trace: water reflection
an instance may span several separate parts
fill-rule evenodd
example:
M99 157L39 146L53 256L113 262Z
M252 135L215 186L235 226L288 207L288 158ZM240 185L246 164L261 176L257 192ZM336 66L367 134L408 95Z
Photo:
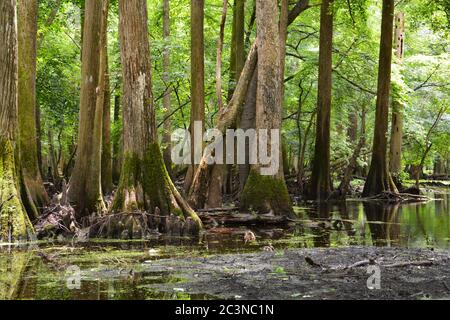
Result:
M263 227L252 226L233 228L219 226L196 238L162 237L144 241L109 241L82 243L48 244L26 248L0 247L0 299L210 299L215 298L207 295L185 292L182 288L185 280L182 275L173 273L168 270L153 272L139 271L143 264L152 263L153 259L175 258L230 253L258 252L270 242L276 249L308 247L332 247L358 245L417 247L429 247L450 249L450 193L436 193L431 195L437 200L424 203L397 205L383 205L379 203L363 203L359 201L348 201L310 205L295 210L299 215L300 222L287 228L268 226ZM67 276L65 272L70 265L80 266L83 280L79 289L71 290L66 286ZM248 228L252 229L257 236L257 243L244 244L243 235ZM172 286L173 290L157 289L168 284Z
M384 205L377 203L369 203L365 202L363 205L370 231L372 243L375 246L388 246L393 243L398 243L400 235L400 228L398 210L399 212L399 204L388 205Z
M359 245L388 246L417 247L429 247L450 249L450 210L449 206L450 194L441 192L429 195L436 200L424 203L396 204L385 204L373 202L349 201L338 202L318 205L300 210L300 217L306 228L302 228L296 235L302 234L306 236L311 235L315 238L311 243L306 242L307 246L321 247Z

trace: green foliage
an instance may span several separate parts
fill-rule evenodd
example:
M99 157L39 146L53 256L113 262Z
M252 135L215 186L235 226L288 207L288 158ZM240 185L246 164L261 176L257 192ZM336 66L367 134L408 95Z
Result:
M331 162L349 159L357 142L364 133L366 142L358 161L360 167L366 166L369 160L365 154L371 149L377 80L381 10L381 1L370 0L334 1L333 74L333 86L331 132ZM401 63L394 58L392 72L392 100L404 105L404 137L403 160L405 165L420 162L428 130L432 124L441 105L449 105L450 94L449 31L449 5L447 0L429 1L412 0L399 2L395 10L405 13L405 57ZM56 2L39 1L39 36L37 93L42 115L42 134L44 161L49 154L49 140L46 132L51 131L54 147L64 162L69 158L75 146L77 133L80 78L81 25L84 0L63 0L52 23L48 24ZM305 144L305 166L308 171L313 152L315 129L314 111L316 107L320 16L320 1L310 1L311 8L303 12L290 26L288 31L282 132L286 140L291 165L297 164L301 146ZM162 96L169 86L172 90L171 121L173 129L188 127L190 110L190 7L185 0L170 0L171 38L164 41L162 30L162 1L148 1L153 77L153 90L158 128L168 111L162 108ZM215 86L216 47L223 0L207 0L205 7L205 86L207 127L212 127L217 117ZM109 66L112 97L121 94L121 68L118 23L118 0L113 0L110 7L108 32ZM437 155L447 159L449 154L448 137L448 111L429 138L433 145L426 162L429 167ZM230 2L225 28L222 74L223 96L226 101L229 78L232 7ZM255 26L249 27L255 0L247 0L245 10L245 31L250 37L246 45L247 50L255 38ZM165 49L171 49L171 65L168 83L163 81L162 54ZM347 138L347 130L354 119L348 118L352 114L356 115L357 141ZM120 142L122 128L120 120L112 125L112 141ZM361 122L364 117L366 125L362 129ZM309 126L309 134L304 138Z

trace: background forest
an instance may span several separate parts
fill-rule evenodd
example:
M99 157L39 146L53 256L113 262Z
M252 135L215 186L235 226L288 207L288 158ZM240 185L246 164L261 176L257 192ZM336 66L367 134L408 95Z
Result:
M402 159L402 168L419 165L427 145L433 145L425 158L425 173L448 173L449 145L449 120L447 112L436 129L427 134L441 108L449 105L450 97L449 20L444 1L397 1L395 10L405 13L405 39L404 60L401 64L394 60L392 78L392 93L404 106L404 137ZM69 179L77 141L79 105L82 6L80 1L62 1L39 1L39 18L37 72L37 100L41 115L40 138L42 142L41 166L44 178L63 177ZM333 164L350 158L361 136L366 137L357 164L363 170L367 170L373 132L380 26L381 1L335 1L333 52L333 91L331 119L331 157ZM319 2L310 1L311 9L305 11L288 29L283 126L289 170L297 173L301 155L306 169L310 165L314 147L314 117L316 109L320 10ZM190 8L186 1L170 0L170 26L172 36L165 39L163 35L163 1L148 1L153 77L153 86L160 137L164 136L162 121L170 115L171 129L190 127ZM114 181L118 182L118 164L121 129L121 77L117 3L111 1L108 30L109 66L110 71L111 141L114 161ZM208 127L213 127L218 108L215 90L216 43L219 35L222 1L210 0L205 5L205 87L206 107L205 122ZM230 1L224 35L222 77L223 85L223 100L227 98L227 89L234 81L230 76L230 65L233 1ZM244 3L244 49L247 53L255 35L254 1L235 1ZM171 53L171 65L167 77L164 73L162 54L167 48ZM170 111L164 108L162 97L169 87L172 92ZM334 180L339 181L340 170L335 170ZM401 177L409 177L406 170Z

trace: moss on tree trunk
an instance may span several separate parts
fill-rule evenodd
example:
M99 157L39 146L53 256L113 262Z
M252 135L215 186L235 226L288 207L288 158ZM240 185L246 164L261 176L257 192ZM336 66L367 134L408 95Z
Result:
M6 241L25 240L30 239L33 233L33 228L21 200L19 181L20 181L15 162L14 149L12 142L6 139L0 139L0 242Z
M274 214L292 216L292 203L284 180L276 176L268 176L260 175L254 168L250 172L241 197L240 206L242 210L253 210L262 213L267 213L272 210Z
M118 212L130 212L139 210L143 210L153 212L158 208L161 215L165 215L174 214L184 219L189 217L201 227L201 222L197 214L193 211L182 197L175 187L166 169L158 143L151 143L143 158L136 154L127 153L124 157L124 162L119 187L113 205L113 211Z

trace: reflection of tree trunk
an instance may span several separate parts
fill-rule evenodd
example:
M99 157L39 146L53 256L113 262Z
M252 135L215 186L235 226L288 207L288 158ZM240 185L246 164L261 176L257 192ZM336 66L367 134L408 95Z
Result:
M4 253L0 251L0 300L10 300L19 298L20 287L24 273L27 267L31 257L30 252L18 252L16 251L8 253Z
M346 201L343 201L339 202L338 207L339 213L345 230L349 238L349 245L352 245L357 244L354 238L355 234L355 229L354 231L353 224L349 221L350 219L349 212L349 208L347 205Z
M400 231L400 227L397 222L399 218L397 214L399 206L398 204L392 205L386 205L370 202L364 202L363 205L369 227L372 237L372 243L376 246L390 246L395 241L399 241Z
M319 202L317 205L316 210L311 211L309 214L309 218L313 220L317 219L320 221L324 221L329 219L331 215L331 204L328 202ZM314 236L313 240L314 244L314 247L330 247L330 232L321 228L312 228L312 232Z

